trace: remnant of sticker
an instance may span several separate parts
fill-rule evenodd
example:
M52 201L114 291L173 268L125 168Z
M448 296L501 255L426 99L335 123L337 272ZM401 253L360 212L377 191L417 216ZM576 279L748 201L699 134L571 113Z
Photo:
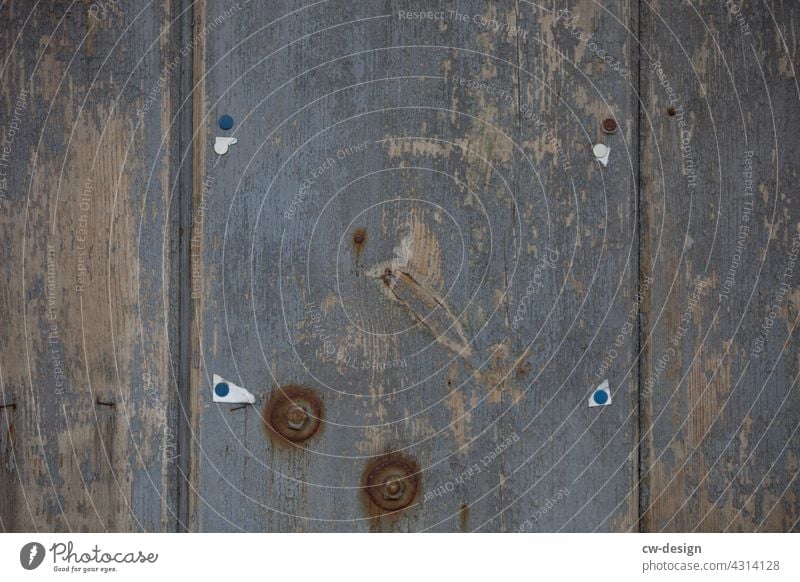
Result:
M230 146L238 142L237 138L229 137L216 137L215 141L214 150L218 155L223 155L227 153Z
M589 407L606 406L611 404L612 400L608 380L604 380L595 390L589 398L588 403Z
M255 403L255 399L254 395L245 389L215 374L213 376L213 402L222 403L240 403L251 404Z
M610 152L610 147L603 144L597 143L593 148L593 153L596 159L605 167L607 166L609 158Z

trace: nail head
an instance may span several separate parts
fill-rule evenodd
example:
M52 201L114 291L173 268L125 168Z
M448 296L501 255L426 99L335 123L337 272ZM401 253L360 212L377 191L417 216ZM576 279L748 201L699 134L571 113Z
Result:
M612 134L616 133L617 129L617 123L615 119L611 118L606 118L602 123L602 129L605 134Z

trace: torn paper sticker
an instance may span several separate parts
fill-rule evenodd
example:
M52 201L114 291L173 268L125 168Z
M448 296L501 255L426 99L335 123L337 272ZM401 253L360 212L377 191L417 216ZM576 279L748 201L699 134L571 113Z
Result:
M247 403L251 404L255 403L255 396L245 389L215 374L213 376L213 402L222 403Z
M596 144L593 148L593 152L596 159L605 167L607 166L609 158L610 152L610 148L603 144Z
M588 403L589 407L606 406L611 404L612 402L608 380L605 380L598 386L589 398Z
M237 138L229 137L216 137L214 147L214 151L219 155L223 155L227 153L230 145L236 144L238 142Z

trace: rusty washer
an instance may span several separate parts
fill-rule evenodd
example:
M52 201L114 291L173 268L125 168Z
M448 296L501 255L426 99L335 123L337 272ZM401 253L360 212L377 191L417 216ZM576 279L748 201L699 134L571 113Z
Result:
M393 511L402 509L410 505L414 500L419 489L420 475L417 464L411 459L398 454L390 454L378 458L370 462L365 470L363 478L363 486L369 499L382 510Z
M319 399L311 390L295 385L287 385L275 392L270 399L263 412L263 418L268 431L294 443L305 441L316 433L322 420L323 408Z

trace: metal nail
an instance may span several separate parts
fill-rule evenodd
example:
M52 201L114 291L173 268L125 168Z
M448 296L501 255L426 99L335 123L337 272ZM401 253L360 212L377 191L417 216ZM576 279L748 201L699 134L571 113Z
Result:
M616 120L612 118L606 118L602 123L602 129L605 134L612 134L616 133L618 126Z

